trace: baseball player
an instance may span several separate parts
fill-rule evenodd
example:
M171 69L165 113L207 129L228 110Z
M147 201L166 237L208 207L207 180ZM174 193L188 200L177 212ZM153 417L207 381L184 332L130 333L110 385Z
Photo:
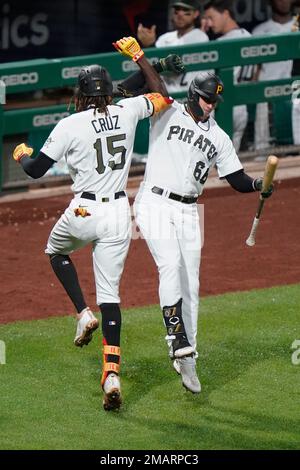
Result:
M245 173L229 137L218 125L211 115L217 104L222 101L223 84L217 75L207 72L200 72L190 85L186 104L174 101L169 108L151 118L149 150L144 180L135 201L136 220L146 241L157 266L159 274L159 297L167 333L166 339L175 370L181 375L182 383L186 389L194 393L200 393L201 387L196 371L197 348L196 343L199 294L199 271L201 248L201 235L196 200L201 194L210 169L216 165L220 178L225 178L235 190L245 193L262 190L262 178L253 179ZM274 188L270 187L263 197L270 196ZM121 44L118 49L123 53Z
M269 34L274 35L291 32L294 22L291 11L293 0L269 0L272 8L272 17L267 21L262 23L252 30L253 36L265 35ZM255 149L259 150L270 146L270 134L269 111L268 103L258 103L256 107L255 132ZM259 81L275 80L279 79L290 78L292 70L293 62L291 59L286 61L281 61L264 63L259 66L256 74Z
M246 29L240 28L235 19L232 2L231 0L212 0L205 5L205 16L213 32L222 35L216 40L224 40L250 37L251 35ZM240 148L241 142L248 120L247 105L240 105L233 108L233 136L232 138L235 149L238 152ZM243 83L252 79L253 71L253 66L249 65L243 67L239 66L234 67L234 84Z
M97 64L81 69L78 79L78 87L75 94L75 103L76 113L60 121L53 130L36 158L30 159L33 149L23 143L17 146L13 153L13 158L20 163L26 173L33 178L39 178L56 162L65 157L73 183L74 198L54 227L50 234L45 252L49 255L52 268L65 289L77 311L77 328L74 342L75 346L82 347L91 341L93 332L98 328L99 322L86 303L79 284L75 267L69 257L72 252L88 244L93 246L93 264L98 304L102 315L102 326L104 350L103 371L101 382L104 393L103 405L105 410L119 409L121 402L121 391L119 375L120 363L120 342L121 320L119 289L119 283L129 246L131 231L131 219L128 200L125 191L132 154L136 126L138 121L164 109L171 102L157 93L121 100L115 105L112 98L113 90L111 77L106 69ZM143 70L150 88L155 89L159 88L161 81L158 75L145 58L143 52L137 43L133 40L126 43L128 54Z
M200 43L209 41L207 34L195 26L195 22L199 17L199 2L196 0L175 1L172 2L172 22L175 29L163 34L156 39L156 26L154 25L150 28L145 27L141 24L138 25L137 36L141 44L146 47L154 45L159 48L164 47L176 46ZM196 76L197 72L187 72L179 75L176 73L165 75L164 79L167 89L170 94L177 92L183 92L187 91L190 81Z
M296 80L294 85L295 89L294 92L294 96L292 96L292 121L293 141L294 145L300 145L300 131L299 133L300 125L300 81ZM292 76L300 76L300 59L293 60ZM300 14L297 14L294 18L294 22L292 28L292 32L298 32L300 28Z

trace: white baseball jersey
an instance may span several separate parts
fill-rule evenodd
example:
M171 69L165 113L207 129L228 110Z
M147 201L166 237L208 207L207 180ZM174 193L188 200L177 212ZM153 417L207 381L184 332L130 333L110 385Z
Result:
M198 195L202 193L204 184L208 176L209 169L216 164L219 177L224 177L243 168L229 137L218 125L211 116L206 123L196 123L186 109L184 105L174 101L171 107L158 115L151 118L151 126L149 148L145 177L145 182L170 190L181 195Z
M74 182L72 189L76 195L84 191L95 193L108 194L123 191L126 187L133 149L135 132L137 121L150 116L153 111L153 104L144 96L122 99L118 104L107 106L108 114L96 112L92 108L82 112L76 113L61 120L52 131L41 150L46 155L56 161L65 156L71 178Z
M176 30L174 31L168 32L160 36L155 43L156 47L162 47L186 45L190 44L201 43L209 41L209 39L207 35L199 29L195 28L182 36L178 36L178 32ZM167 87L169 93L181 92L187 91L190 83L197 74L197 72L188 72L180 75L170 74L163 77Z
M261 70L259 76L259 81L272 80L287 78L291 77L291 74L293 62L291 59L287 61L283 61L271 62L261 64ZM252 32L253 36L266 35L278 35L278 34L291 32L292 27L294 20L292 19L284 24L276 22L272 19L271 19L255 27Z
M75 196L50 233L45 252L50 255L70 253L89 244L93 245L93 266L95 278L98 306L102 303L120 303L119 284L130 242L131 226L131 218L129 202L124 193L116 198L116 194L124 190L126 186L133 146L136 125L138 120L150 116L153 110L153 105L145 96L121 100L117 105L109 105L107 114L96 112L92 108L61 120L53 130L41 150L56 162L64 156L74 183L72 188ZM81 208L85 209L88 215L78 216L77 211ZM82 193L94 193L94 198L89 196Z
M247 125L248 117L247 106L245 105L234 106L233 113L233 134L232 138L235 149L239 151L240 146L245 129ZM234 67L234 84L236 84L251 80L253 75L254 67L251 65L247 65L245 66L238 66ZM243 38L251 37L251 35L246 29L242 28L235 28L218 38L218 40L226 40L238 38L238 39Z
M268 105L267 103L258 103L256 109L255 130L254 134L255 138L255 149L257 150L268 147L270 144L270 129ZM261 64L261 67L258 79L259 81L283 79L284 78L290 78L292 70L293 63L292 59L287 61L270 62ZM271 19L255 27L252 32L253 36L266 35L275 35L290 32L294 21L293 19L284 24L276 22L272 19Z
M234 83L236 84L247 80L251 80L253 71L253 67L252 65L248 65L243 67L242 66L238 66L234 67ZM251 35L246 29L242 28L235 28L218 38L217 40L226 40L239 38L238 39L244 38L251 37Z

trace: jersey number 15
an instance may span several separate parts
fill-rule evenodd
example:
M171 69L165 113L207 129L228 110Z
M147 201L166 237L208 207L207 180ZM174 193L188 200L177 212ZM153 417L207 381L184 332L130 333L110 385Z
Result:
M114 157L117 154L121 154L121 159L119 164L112 160L108 162L108 166L113 170L120 170L124 168L125 162L125 157L127 149L122 145L114 146L115 143L126 139L126 134L119 134L121 135L109 136L106 139L107 150L109 154ZM97 161L98 165L95 170L100 174L102 174L105 172L106 166L104 165L103 156L102 142L100 138L93 144L97 154Z

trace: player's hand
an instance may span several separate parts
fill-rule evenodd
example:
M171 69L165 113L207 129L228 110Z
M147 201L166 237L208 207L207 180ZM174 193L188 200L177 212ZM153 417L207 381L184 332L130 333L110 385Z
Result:
M156 25L153 25L149 28L142 25L142 23L139 23L137 30L137 37L139 41L142 45L144 47L149 47L154 45L156 40Z
M13 158L18 162L20 162L21 158L25 156L26 155L30 157L34 151L33 148L29 147L24 143L22 143L15 147L14 151L13 152Z
M122 84L118 84L117 87L117 92L114 93L114 97L115 96L119 97L120 96L124 98L127 98L135 96L135 92L130 90L127 90Z
M172 104L174 100L171 98L167 97L163 97L161 94L157 93L150 93L143 95L146 97L152 102L154 110L154 114L162 111L168 107Z
M142 56L143 58L144 53L136 39L132 37L123 37L123 38L119 40L114 43L112 43L115 48L119 52L123 55L129 57L135 62L137 62Z
M300 29L300 14L299 14L294 17L294 22L291 29L292 32L298 32Z
M160 63L164 72L170 72L178 74L180 74L185 72L185 67L180 56L176 54L171 54L164 58L160 59Z
M208 32L211 28L211 20L205 17L202 17L201 19L201 23L200 30L204 32L204 33L208 33Z
M266 191L262 192L263 180L263 178L256 178L254 181L254 186L256 190L261 192L261 195L263 199L269 198L272 194L274 190L274 187L273 182L270 186Z

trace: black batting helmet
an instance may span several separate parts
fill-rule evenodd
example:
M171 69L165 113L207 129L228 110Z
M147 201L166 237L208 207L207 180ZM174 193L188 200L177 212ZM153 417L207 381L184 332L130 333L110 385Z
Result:
M208 72L199 72L195 78L191 82L188 92L188 105L193 114L196 118L200 118L203 114L203 111L199 104L199 97L201 97L205 100L214 103L221 101L223 101L222 92L223 94L224 87L223 83L220 78L216 75L212 73Z
M80 92L85 96L89 96L93 97L100 96L113 96L113 88L112 81L110 75L107 70L103 67L98 65L92 65L82 69L79 74L78 79L78 87Z

